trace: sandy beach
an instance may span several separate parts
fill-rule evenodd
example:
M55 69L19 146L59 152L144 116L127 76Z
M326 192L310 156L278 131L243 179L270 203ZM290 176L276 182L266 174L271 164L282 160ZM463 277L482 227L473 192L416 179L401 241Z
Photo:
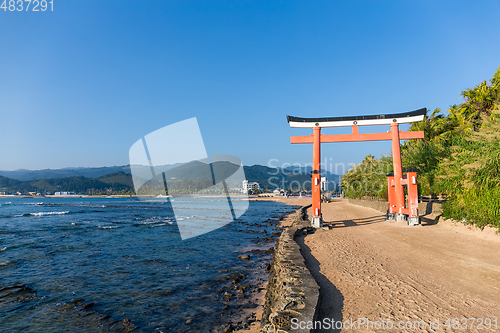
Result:
M382 321L415 325L425 323L424 330L412 328L397 331L453 332L458 330L446 325L447 319L451 325L454 319L483 318L483 328L469 320L466 332L483 332L486 328L487 318L494 320L500 312L500 238L492 227L482 230L449 221L410 227L403 223L386 223L384 214L369 208L349 204L347 200L336 199L331 203L321 205L325 227L309 235L296 238L308 267L321 288L322 297L319 310L319 320L327 319L344 321L365 318L373 322ZM253 200L273 200L301 206L310 204L310 198L257 198ZM254 322L251 327L251 332L259 332L260 322ZM367 327L355 330L361 332L375 332L380 330ZM291 215L282 221L283 226L289 225L292 220ZM429 326L430 320L435 324L439 319L439 328ZM317 330L321 332L335 332L340 330ZM261 309L257 314L257 319L261 320ZM260 304L264 302L262 293ZM342 332L352 331L343 328Z

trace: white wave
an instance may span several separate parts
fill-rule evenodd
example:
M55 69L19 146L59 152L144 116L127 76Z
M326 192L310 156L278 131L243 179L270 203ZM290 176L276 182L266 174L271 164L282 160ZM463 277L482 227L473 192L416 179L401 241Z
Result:
M22 204L29 205L43 205L43 202L38 202L34 203L24 203Z
M6 247L2 247L4 248L0 248L0 252L4 251L8 248Z
M56 215L62 215L67 214L70 212L68 211L63 211L59 212L55 211L56 212L45 212L29 213L29 215L36 216Z
M67 214L70 212L68 211L64 211L60 212L44 212L32 213L28 213L33 216L37 216L54 215L62 215Z
M160 226L164 226L168 224L166 223L160 223L158 224L152 225L151 228Z
M139 224L146 225L158 223L161 221L143 221L141 222L136 223Z
M104 205L89 204L79 203L81 204L77 204L74 206L83 207L100 208L105 208L108 206Z
M106 229L114 229L120 227L118 226L99 226L99 228Z
M165 225L165 223L171 224L175 223L169 218L161 219L161 217L153 217L144 221L140 221L136 222L136 224L141 225L154 225L152 226L159 225Z

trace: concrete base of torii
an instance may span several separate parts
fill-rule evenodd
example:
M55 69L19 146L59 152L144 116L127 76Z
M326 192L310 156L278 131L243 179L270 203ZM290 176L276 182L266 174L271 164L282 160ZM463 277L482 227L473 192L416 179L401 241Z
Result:
M407 219L406 215L399 213L395 213L394 215L396 223L397 222L406 222L407 220Z
M420 225L420 220L418 216L414 217L408 217L408 221L407 221L409 226L415 226Z
M311 220L311 226L315 228L321 228L323 225L323 221L321 216L319 217L312 217Z
M419 216L413 217L408 216L404 214L398 213L389 213L388 211L387 216L387 221L391 221L392 220L396 222L406 222L410 226L420 225L420 221Z

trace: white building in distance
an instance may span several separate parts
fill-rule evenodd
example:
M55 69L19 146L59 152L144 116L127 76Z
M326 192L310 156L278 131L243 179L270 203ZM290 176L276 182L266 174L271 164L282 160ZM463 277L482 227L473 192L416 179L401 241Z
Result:
M253 190L259 190L260 188L260 187L259 183L255 182L249 182L246 178L242 183L242 192L244 193L248 193L248 191Z

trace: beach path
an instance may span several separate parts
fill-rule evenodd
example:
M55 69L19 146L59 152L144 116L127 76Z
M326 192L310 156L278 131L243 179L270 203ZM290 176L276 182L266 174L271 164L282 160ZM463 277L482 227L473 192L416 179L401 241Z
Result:
M346 200L337 199L330 203L322 205L323 218L329 230L318 229L315 233L295 238L301 246L308 267L321 287L322 297L319 310L319 320L326 318L338 321L356 320L366 318L373 322L391 322L396 325L402 322L410 329L397 329L392 331L423 332L486 332L494 330L478 329L479 320L472 324L470 319L465 330L464 318L488 318L500 320L500 236L491 233L486 236L481 230L470 230L461 224L442 222L411 227L403 223L390 223L385 221L385 214L372 209L351 204ZM365 325L356 329L342 329L342 332L380 332L385 330ZM460 320L461 328L453 327L453 318ZM431 319L435 325L439 318L439 328L428 326ZM419 325L421 320L426 324L422 329L410 325ZM331 329L317 332L339 332Z

